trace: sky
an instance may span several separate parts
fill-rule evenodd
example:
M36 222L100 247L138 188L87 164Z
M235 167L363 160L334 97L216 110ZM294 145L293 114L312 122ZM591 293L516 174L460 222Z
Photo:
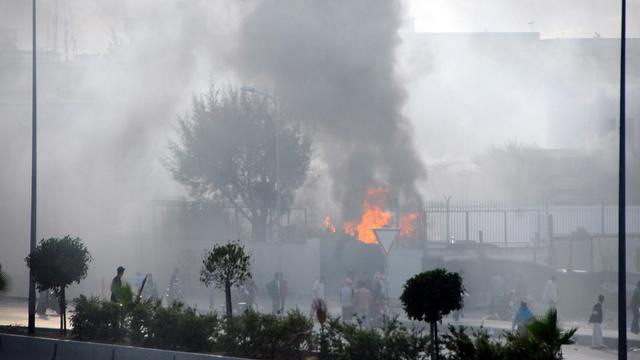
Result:
M540 32L543 38L593 37L596 32L605 37L619 37L620 11L619 1L605 0L427 0L408 0L407 14L415 19L415 29L419 32L527 32L532 30ZM637 38L640 34L640 26L637 21L640 17L640 0L631 0L627 2L628 36Z

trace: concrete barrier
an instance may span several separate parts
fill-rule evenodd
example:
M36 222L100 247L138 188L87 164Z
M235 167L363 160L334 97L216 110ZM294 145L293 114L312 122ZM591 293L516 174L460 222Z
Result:
M107 344L89 343L74 341L59 340L57 344L57 348L55 360L71 360L80 359L103 360L110 360L114 359L115 348L112 346Z
M154 349L96 343L66 340L60 340L26 336L6 334L0 334L0 360L7 360L243 360L239 358L213 355L160 350Z
M50 360L54 358L56 349L56 340L15 335L10 335L0 334L0 359L5 360L36 360L43 359Z
M153 349L141 348L122 346L116 346L115 349L115 360L159 360L174 360L175 356L173 352Z

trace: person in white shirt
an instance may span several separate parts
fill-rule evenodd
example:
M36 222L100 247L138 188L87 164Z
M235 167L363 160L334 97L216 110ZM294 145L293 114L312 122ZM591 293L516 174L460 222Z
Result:
M556 310L557 307L558 291L556 283L556 279L555 275L552 275L545 287L543 299L548 305L550 309Z
M325 299L324 290L324 276L321 275L318 279L315 280L312 289L312 299L315 300L323 300Z
M346 279L344 284L340 291L340 301L342 308L342 317L343 321L348 322L352 320L354 314L353 303L354 290L353 290L351 281L350 279Z

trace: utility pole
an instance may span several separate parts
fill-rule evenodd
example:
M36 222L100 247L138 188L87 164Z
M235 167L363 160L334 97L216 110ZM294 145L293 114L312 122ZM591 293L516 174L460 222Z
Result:
M30 254L32 254L36 247L37 193L37 88L36 65L36 0L32 0L32 159L31 190L31 208L30 231ZM35 283L30 269L29 274L28 315L28 334L35 334Z
M622 0L621 15L620 79L620 105L619 150L619 179L618 220L618 264L619 262L618 274L618 360L627 360L627 335L626 328L627 322L626 311L627 307L626 302L626 192L626 188L625 137L625 70L626 42L626 0Z

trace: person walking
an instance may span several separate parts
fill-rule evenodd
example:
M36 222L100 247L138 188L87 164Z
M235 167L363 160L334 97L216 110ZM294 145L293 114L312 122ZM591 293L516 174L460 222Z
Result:
M120 265L117 269L117 275L112 279L111 288L110 286L111 294L110 300L113 302L118 302L118 297L117 299L119 293L122 288L122 277L125 271L125 268L121 266Z
M340 301L342 309L342 317L343 321L348 322L352 320L354 311L353 310L353 303L354 291L351 285L351 281L348 277L340 290Z
M640 281L638 281L636 288L633 293L632 297L630 301L630 306L632 314L632 319L631 332L635 334L640 333L639 319L640 317Z
M546 284L543 296L544 301L548 306L550 310L557 310L558 289L556 282L556 276L552 275Z
M284 314L285 306L285 301L288 295L289 290L288 289L288 284L286 280L284 279L284 275L281 271L279 274L280 288L279 301L280 299L279 306L279 312L280 314Z
M324 276L321 275L319 278L314 281L312 288L312 300L323 300L325 299L324 290L325 285L324 281Z
M372 299L372 295L370 290L366 286L365 281L361 280L358 283L357 289L354 292L353 299L355 310L356 316L363 326L367 327L369 322L369 318L370 304Z
M599 349L606 348L603 342L602 331L601 326L603 319L603 310L602 306L604 299L604 295L600 294L598 297L598 302L593 306L591 314L588 321L592 326L592 343L591 347L595 349Z
M528 324L531 322L534 317L528 306L526 301L522 301L520 304L520 307L514 317L512 323L512 330L516 330L521 334L525 332Z
M151 273L147 273L145 276L146 280L144 283L144 287L142 291L142 296L143 300L148 301L146 300L151 300L155 301L159 299L159 295L158 292L157 287L154 281Z
M283 273L278 272L274 274L274 279L267 284L267 290L272 300L272 314L275 315L281 314L284 311L285 299L288 293L288 287L286 282L283 277Z
M279 297L281 292L281 284L279 280L279 274L275 272L273 280L269 282L266 286L268 294L272 301L272 314L275 315L279 312L279 307L280 301Z

